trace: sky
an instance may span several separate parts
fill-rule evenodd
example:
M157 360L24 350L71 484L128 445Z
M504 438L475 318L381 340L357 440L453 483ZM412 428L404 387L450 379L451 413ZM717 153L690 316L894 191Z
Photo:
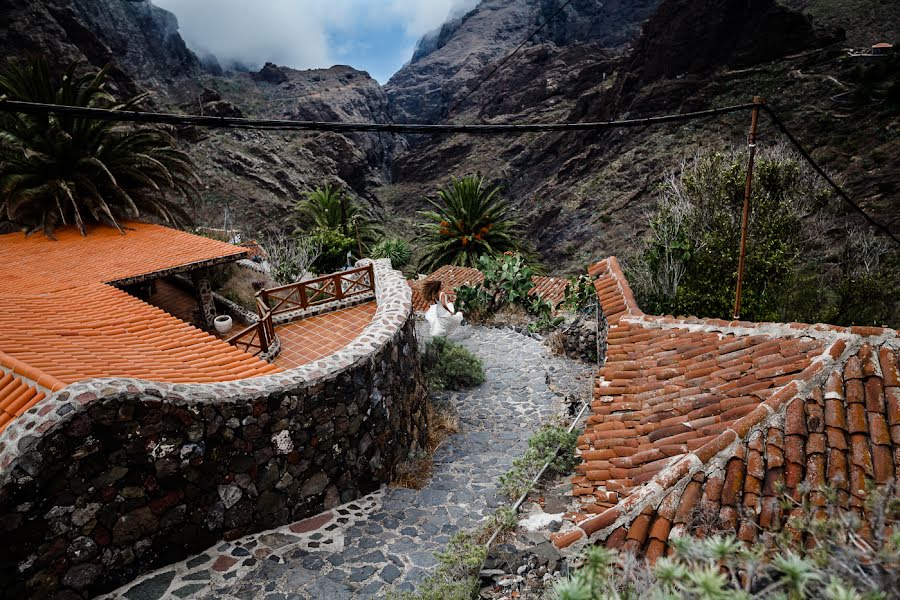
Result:
M449 18L473 8L479 0L153 0L154 4L172 12L178 17L181 34L190 48L200 55L212 53L224 67L236 63L256 69L267 61L297 69L325 68L338 64L347 64L364 71L383 84L411 58L416 43L422 35L437 28Z

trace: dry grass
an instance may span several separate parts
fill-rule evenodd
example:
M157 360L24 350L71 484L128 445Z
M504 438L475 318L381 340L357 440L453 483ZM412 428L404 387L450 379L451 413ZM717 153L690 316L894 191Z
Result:
M395 474L390 486L418 490L424 488L430 480L433 474L433 455L449 436L459 431L459 420L456 411L448 404L444 403L437 405L433 400L429 400L427 406L429 428L427 445L422 455L402 463L396 467Z

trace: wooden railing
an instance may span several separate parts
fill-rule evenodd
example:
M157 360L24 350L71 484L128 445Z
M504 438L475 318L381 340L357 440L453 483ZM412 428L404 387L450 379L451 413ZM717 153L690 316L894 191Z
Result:
M272 313L258 297L257 300L257 311L259 315L259 320L240 331L225 341L254 356L258 356L267 352L275 339L274 327L272 319Z
M267 352L275 340L273 315L301 310L374 292L374 271L372 264L368 266L336 273L284 286L262 290L257 294L256 305L259 320L226 339L226 342L254 356L258 356Z
M273 315L307 309L330 302L342 300L374 292L374 270L371 264L364 267L339 272L279 287L262 290L257 294L264 307Z

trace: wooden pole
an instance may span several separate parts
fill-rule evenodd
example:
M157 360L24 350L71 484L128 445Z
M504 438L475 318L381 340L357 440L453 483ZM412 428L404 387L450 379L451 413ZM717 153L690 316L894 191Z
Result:
M736 320L740 318L743 279L745 264L746 246L748 231L753 170L756 150L756 139L758 120L760 110L759 106L766 103L763 97L755 96L752 101L756 106L752 109L751 124L748 140L749 153L744 196L738 269L736 291L735 305L732 317Z

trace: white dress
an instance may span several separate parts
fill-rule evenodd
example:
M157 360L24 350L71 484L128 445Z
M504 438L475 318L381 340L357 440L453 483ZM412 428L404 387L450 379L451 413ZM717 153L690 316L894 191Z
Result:
M453 332L460 324L463 319L463 314L456 311L452 302L447 301L445 295L441 292L440 301L429 307L425 314L425 318L430 326L430 333L432 337L446 336Z

